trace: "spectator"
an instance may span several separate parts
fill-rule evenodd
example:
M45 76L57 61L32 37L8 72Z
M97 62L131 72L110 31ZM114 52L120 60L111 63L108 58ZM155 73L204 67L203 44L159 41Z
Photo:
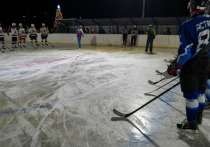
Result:
M104 31L103 27L100 27L99 32L99 34L105 34L105 29Z
M146 32L147 36L148 34L147 40L145 52L148 52L148 47L150 44L150 52L152 55L153 44L153 40L154 40L156 35L156 31L153 27L152 24L150 24Z
M97 33L96 29L93 29L92 32L92 34L97 34Z
M142 28L143 27L139 27L138 34L145 34L145 33Z
M89 33L89 28L86 28L86 33Z
M126 25L125 28L122 29L123 40L123 44L121 45L126 45L127 41L128 30Z
M136 41L138 33L138 31L136 27L135 25L131 32L132 35L131 40L131 46L135 46L136 45Z
M171 31L169 27L167 27L166 35L171 35Z

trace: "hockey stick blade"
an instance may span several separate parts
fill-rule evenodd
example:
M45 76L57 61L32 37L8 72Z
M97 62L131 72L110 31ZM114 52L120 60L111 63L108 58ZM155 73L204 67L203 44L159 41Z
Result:
M166 93L180 84L180 82L177 83L168 89L156 96L152 99L146 103L135 110L127 114L124 114L120 112L115 109L113 109L113 111L116 115L126 118L130 116L135 113L149 104L160 97Z
M128 118L120 117L113 117L112 116L111 121L126 121L127 119Z
M158 81L154 82L150 80L148 80L148 83L152 85L154 85L166 79L164 78Z
M144 93L145 96L156 96L156 95L148 93Z
M115 109L113 109L113 112L117 115L121 117L125 118L126 114L124 114L120 112Z
M155 85L157 83L150 80L148 80L148 83L151 85Z

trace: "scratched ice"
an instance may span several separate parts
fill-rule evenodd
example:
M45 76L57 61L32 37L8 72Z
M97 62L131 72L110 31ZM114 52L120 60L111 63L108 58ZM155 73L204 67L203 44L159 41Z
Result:
M86 46L80 50L76 50L74 46L66 47L58 46L55 48L44 48L36 50L27 48L13 52L0 53L0 141L0 147L20 147L24 146L39 147L43 146L46 147L107 147L169 147L210 147L210 110L204 112L203 124L201 125L199 134L178 131L176 127L176 123L182 121L185 117L185 100L182 96L179 86L148 105L130 117L125 121L111 121L111 117L117 117L111 110L116 109L124 113L129 113L147 102L153 98L144 95L145 92L150 92L158 87L148 84L148 80L157 81L163 77L156 75L155 70L165 71L168 63L164 59L168 60L173 59L177 51L176 49L153 49L157 54L151 55L145 54L143 48L98 47L90 46ZM179 81L175 81L154 93L152 93L157 95ZM168 82L168 80L157 85L160 86Z

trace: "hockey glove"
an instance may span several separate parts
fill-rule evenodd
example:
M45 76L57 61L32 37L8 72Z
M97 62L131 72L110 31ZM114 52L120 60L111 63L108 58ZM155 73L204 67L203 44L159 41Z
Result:
M175 59L174 61L172 61L170 65L169 64L167 71L169 75L170 73L170 75L175 77L176 75L177 77L177 70L182 68L181 67L181 65L180 67Z

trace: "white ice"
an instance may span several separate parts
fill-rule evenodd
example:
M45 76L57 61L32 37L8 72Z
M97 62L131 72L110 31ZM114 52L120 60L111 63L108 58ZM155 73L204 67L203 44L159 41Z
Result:
M181 122L185 117L185 101L179 86L178 86L135 113L126 119L116 119L116 121L111 121L111 117L119 117L113 113L113 108L125 113L130 113L155 97L143 95L145 92L149 92L170 81L169 79L156 85L149 85L147 80L157 81L163 78L155 73L155 70L165 71L168 63L163 60L172 60L178 51L175 49L153 49L157 54L151 55L145 54L143 48L100 47L90 46L84 46L80 51L73 46L58 46L55 48L41 48L37 50L32 48L22 49L12 52L0 53L0 147L71 147L170 147L206 147L210 146L210 111L205 109L204 114L203 123L199 128L199 133L195 134L191 132L181 131L176 128L176 123ZM153 93L157 95L180 81L176 80L163 88Z

